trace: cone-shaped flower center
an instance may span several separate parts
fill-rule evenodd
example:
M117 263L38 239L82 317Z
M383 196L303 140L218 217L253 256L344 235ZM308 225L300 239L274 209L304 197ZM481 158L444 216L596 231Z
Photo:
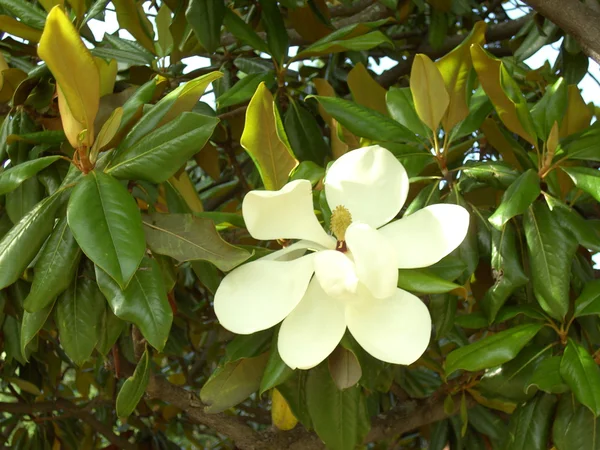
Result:
M334 210L331 217L330 222L330 228L332 232L337 239L337 244L336 248L344 253L346 250L345 239L346 231L352 222L352 218L351 214L348 209L341 205L338 205Z

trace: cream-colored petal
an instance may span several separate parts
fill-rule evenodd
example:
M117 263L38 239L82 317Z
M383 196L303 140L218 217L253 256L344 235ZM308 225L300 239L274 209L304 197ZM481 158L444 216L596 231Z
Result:
M320 245L310 241L302 240L267 255L261 258L263 260L286 261L290 261L299 258L309 251L317 251L326 250L326 248Z
M339 299L343 298L356 292L358 284L358 279L353 261L346 256L345 254L335 250L325 250L317 253L315 257L315 276L321 287L329 296Z
M214 307L216 315L223 327L235 333L242 334L249 334L272 327L283 320L297 305L304 295L314 270L314 253L299 258L291 261L275 261L262 259L240 266L225 276L215 294Z
M428 309L419 298L408 292L397 289L396 295L386 299L372 299L348 306L346 310L346 320L349 330L360 345L369 353L376 358L391 363L409 365L416 361L426 350L431 336L431 319Z
M387 223L396 216L402 207L408 194L409 182L406 171L400 162L385 148L375 145L354 150L343 155L330 166L325 178L325 191L328 204L332 211L340 204L350 211L353 221L369 224L372 228L377 228Z
M397 259L393 245L377 230L366 224L358 223L352 223L346 232L346 244L353 257L358 278L369 290L375 298L386 298L394 294L397 288L398 278L398 270L396 264Z
M424 208L406 217L385 226L379 230L389 241L394 247L397 257L397 268L417 268L426 267L434 264L450 253L460 245L466 236L469 225L469 212L461 206L449 204L435 204Z
M284 362L293 369L309 369L317 365L330 355L341 340L346 329L344 307L342 303L328 296L323 290L318 282L313 278L304 297L295 309L286 317L281 326L278 338L278 351Z
M305 239L319 244L328 248L334 248L336 239L327 234L319 223L314 213L311 186L309 180L296 180L287 184L278 191L261 191L255 190L248 193L244 198L242 208L243 216L249 233L256 239L262 240L283 239Z

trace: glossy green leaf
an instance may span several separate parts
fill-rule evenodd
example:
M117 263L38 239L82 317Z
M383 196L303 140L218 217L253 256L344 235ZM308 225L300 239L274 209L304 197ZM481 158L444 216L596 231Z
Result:
M14 16L18 17L21 22L34 28L35 28L43 31L46 20L46 15L45 11L31 3L24 0L0 0L0 5L4 10L9 12Z
M120 153L112 162L106 172L118 178L142 180L158 183L165 181L173 175L196 153L202 148L211 135L219 120L211 117L189 112L185 112L177 118L142 138L133 146Z
M213 53L220 46L221 28L225 14L226 8L225 4L223 0L191 0L187 6L186 15L186 19L202 45L209 53Z
M34 267L34 279L29 294L25 300L23 305L26 310L32 313L42 310L70 285L76 273L81 253L80 249L67 223L67 219L63 218L58 222L39 255Z
M436 275L425 269L400 269L398 279L398 287L416 293L439 294L445 293L453 291L458 295L466 296L466 292L463 287L455 283L446 280Z
M436 339L439 339L445 336L451 330L454 325L454 321L457 307L457 297L452 295L431 295L430 298L429 309L432 317L432 321L434 326Z
M37 312L31 313L24 311L21 326L20 344L23 357L27 360L28 356L26 352L26 347L35 337L44 325L53 309L55 299L51 299L51 303Z
M562 377L573 392L578 401L584 405L597 417L600 415L600 369L591 355L585 348L570 338L563 355L560 366L560 373Z
M136 325L151 346L161 351L168 339L173 319L173 313L167 298L167 293L161 271L155 260L145 256L138 269L133 276L128 286L123 290L100 268L96 265L96 276L99 287L106 298L114 314L119 318Z
M67 209L67 217L69 226L77 242L88 258L105 271L122 287L126 287L139 265L146 248L140 212L133 198L122 184L111 176L102 172L92 171L82 179L72 192Z
M17 223L43 199L44 195L42 186L35 176L27 180L26 180L6 195L5 208L12 222Z
M521 258L517 244L517 236L515 228L511 223L507 223L503 227L501 231L491 229L491 264L495 280L494 284L486 292L481 302L481 307L485 313L490 322L494 321L499 310L514 291L519 287L524 285L528 282L528 278L523 270Z
M552 211L555 217L563 229L573 234L580 245L596 252L600 252L600 230L592 224L593 222L584 218L573 208L571 208L561 202L555 201L552 205ZM549 201L550 197L547 197L547 201L550 207L551 202Z
M215 371L201 389L200 393L200 397L203 402L209 406L205 407L206 412L213 413L221 412L243 401L251 394L259 389L263 372L268 359L268 353L264 352L262 355L250 358L243 358L236 361L227 363Z
M84 275L75 278L66 291L58 297L55 310L55 318L59 333L61 344L65 352L76 364L80 366L89 359L96 345L99 335L99 330L105 306L105 300L94 280Z
M489 409L477 404L469 410L469 423L474 429L483 434L486 435L495 443L501 442L505 438L507 431L507 426L501 418Z
M262 8L261 19L263 26L267 33L267 42L271 55L278 65L282 65L288 53L289 40L284 20L276 0L259 0L259 3Z
M598 201L600 202L600 170L584 167L561 167L562 170L568 174L578 188L588 193Z
M211 220L183 214L155 214L144 216L144 228L148 245L154 252L169 256L181 262L193 260L205 260L214 264L223 271L229 271L249 258L251 254L247 251L231 245L224 241L216 231Z
M15 189L24 181L35 175L42 170L60 158L57 156L53 156L49 157L45 157L23 163L10 168L3 172L0 172L0 195L5 194Z
M574 401L569 395L565 395L560 398L556 414L553 425L552 436L554 445L557 450L600 450L600 419L595 418L592 413L578 402Z
M517 326L487 337L481 340L457 349L451 352L446 359L445 370L448 375L460 369L474 371L492 367L502 364L514 358L521 350L539 331L543 326L540 324L527 324Z
M559 356L552 356L541 361L532 375L526 388L528 392L532 386L547 393L558 394L567 392L569 388L565 383L560 373L561 357Z
M51 233L54 223L55 213L65 200L65 191L60 191L41 201L3 236L0 240L0 290L15 282L38 252L47 236Z
M350 101L334 97L316 96L310 96L318 101L325 111L335 118L343 126L355 135L367 138L376 141L403 142L419 142L419 140L413 132L404 126L394 120L379 113Z
M280 356L277 347L277 336L274 337L268 361L261 379L259 394L261 395L270 389L278 386L283 383L292 376L294 370L287 366Z
M598 149L598 142L600 138L600 123L597 123L582 131L581 132L572 134L560 142L559 148L561 148L569 159L581 160L600 161L600 152Z
M549 20L546 20L543 26L541 29L534 25L530 22L531 26L529 27L529 31L520 46L514 52L515 60L522 61L528 58L537 52L544 46L551 43L555 40L554 36L558 30L557 26Z
M559 78L553 85L546 89L544 95L532 109L531 113L534 125L537 135L546 141L555 122L560 126L567 111L567 84L563 78Z
M491 162L487 161L468 164L460 168L461 172L461 184L464 184L466 178L481 183L500 189L506 189L519 178L519 173L507 163L501 162Z
M298 160L303 161L311 161L317 164L322 165L326 157L329 153L329 148L323 138L321 130L314 116L302 105L292 99L285 115L284 122L285 130L294 153Z
M149 382L151 369L150 368L150 358L147 348L140 359L132 376L127 379L123 384L117 396L116 403L116 413L118 417L125 418L132 414L139 402L142 398Z
M127 323L114 315L111 308L107 304L101 323L99 337L96 348L102 355L106 356L111 350L126 327ZM98 287L102 290L101 286Z
M246 22L231 10L227 7L223 22L226 29L232 33L236 38L255 49L265 53L269 53L269 48L266 42L262 39L259 36Z
M546 394L540 394L525 404L518 407L516 411L512 414L509 424L509 428L504 443L503 450L547 450L547 445L549 437L553 414L555 409L556 399L554 396Z
M396 121L408 129L423 137L428 137L431 133L419 118L416 111L410 88L401 88L391 87L386 96L386 104L391 117Z
M531 269L531 276L534 292L539 303L546 312L557 319L562 319L568 311L569 305L569 274L572 260L578 245L574 237L563 230L552 213L544 203L535 202L525 214L523 223L528 250Z
M574 313L575 317L600 314L600 280L593 280L586 284L580 295L575 302L575 309Z
M540 192L539 176L535 170L529 169L516 179L505 192L503 196L500 204L492 216L488 219L497 229L501 229L504 224L513 217L524 213L535 199L539 196Z
M236 105L251 99L261 82L265 82L268 86L272 86L275 80L273 72L268 72L266 73L253 73L249 74L243 78L217 98L217 107L220 109Z

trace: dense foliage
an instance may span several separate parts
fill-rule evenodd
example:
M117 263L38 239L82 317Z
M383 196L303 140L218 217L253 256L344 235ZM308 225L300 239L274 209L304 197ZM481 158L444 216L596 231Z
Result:
M598 107L585 103L577 86L588 70L587 48L543 16L532 12L512 21L505 12L518 6L497 0L179 0L150 1L122 0L0 0L0 108L3 119L0 129L0 443L13 449L168 448L315 449L388 448L558 450L600 449L600 285L591 255L600 251L600 126L593 122ZM407 216L435 203L461 204L470 214L469 234L455 251L427 269L400 269L397 286L418 295L429 309L434 328L427 352L410 367L377 361L347 332L332 356L311 370L290 370L277 351L278 326L248 335L233 335L219 324L213 308L214 295L227 272L291 244L286 240L258 241L249 236L241 210L242 199L252 189L278 190L290 180L308 179L313 186L314 211L326 230L331 217L322 184L329 163L350 151L376 144L388 149L404 166L410 179L410 193L400 216ZM561 51L555 64L531 69L522 62L545 45L558 42ZM112 20L115 14L120 28L130 34L107 33L97 42L92 31L97 21ZM208 57L206 66L190 68L190 56ZM378 64L392 60L398 64L382 72ZM596 15L598 2L590 0L589 17Z

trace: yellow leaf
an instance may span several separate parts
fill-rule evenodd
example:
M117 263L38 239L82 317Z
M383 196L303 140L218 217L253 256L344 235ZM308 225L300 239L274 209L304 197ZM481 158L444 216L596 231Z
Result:
M47 18L43 34L38 49L38 54L46 63L54 76L63 95L63 99L69 110L71 118L80 123L83 129L87 130L87 140L83 143L89 147L93 141L93 126L95 117L98 110L100 86L98 71L92 55L83 43L72 23L58 5L52 9Z
M194 156L196 162L200 168L214 180L217 181L220 179L219 153L216 147L209 142L207 142L201 151Z
M547 155L545 155L550 163L555 154L556 150L558 146L559 136L559 129L558 122L555 121L552 127L547 140Z
M589 125L593 115L592 113L585 103L580 93L579 88L575 85L568 85L568 102L566 114L562 122L560 129L560 138L564 137L586 129Z
M81 19L84 15L87 9L86 5L85 0L67 0L75 14L76 14L77 23L79 23Z
M168 381L173 384L179 386L185 385L186 383L186 379L184 374L182 373L176 373L168 376Z
M486 118L482 124L481 129L489 143L493 147L501 154L503 160L507 163L516 168L521 168L521 165L515 156L511 145L502 134L496 122L490 118Z
M167 422L171 420L177 416L181 411L181 409L175 406L168 404L164 406L163 406L161 410L161 412L163 417Z
M173 47L173 38L169 29L172 20L171 15L172 13L166 3L163 3L158 12L156 18L156 23L158 34L158 40L157 44L160 50L159 52L160 56L167 56L171 51Z
M446 110L449 104L450 99L444 83L444 80L439 70L429 57L423 54L417 54L413 63L410 78L410 87L413 97L417 113L422 122L427 126L435 133Z
M60 85L57 85L57 93L60 116L64 132L71 146L76 150L82 143L85 145L90 146L93 136L87 135L86 143L80 142L80 137L86 129L82 123L75 119L65 97Z
M518 117L516 105L506 94L502 88L501 79L501 69L502 63L499 59L489 56L481 46L477 44L473 44L470 49L473 65L477 73L480 83L493 104L500 118L507 128L525 139L532 144L536 144L536 139L526 132Z
M38 0L39 2L44 8L47 12L51 12L50 11L53 7L58 5L63 6L64 2L63 0Z
M275 427L281 430L286 431L293 429L298 422L297 418L294 415L285 399L277 389L273 389L272 394L272 408L271 410L272 422Z
M387 90L380 86L371 76L365 67L362 63L359 63L348 73L347 82L355 102L386 115L389 115L386 104L386 96Z
M152 25L148 26L147 18L140 5L136 4L135 0L114 0L113 3L115 7L118 22L120 26L130 32L137 42L152 53L155 54L153 38L153 32Z
M9 102L12 98L15 91L21 82L27 78L27 74L19 69L13 68L9 68L1 72L0 77L0 103L5 103Z
M0 30L5 32L16 36L26 40L34 42L38 42L42 36L42 32L29 26L24 24L9 16L4 15L0 15Z
M194 185L191 181L186 171L182 171L180 175L169 178L168 182L177 190L192 212L203 212L203 206Z
M462 43L449 53L439 60L436 64L444 80L447 91L450 97L449 107L442 121L443 126L445 131L449 132L453 127L468 116L469 112L466 89L467 79L472 66L470 50L470 46L475 43L482 45L485 43L485 34L487 26L485 22L481 21L476 23L472 31Z
M98 70L100 86L100 97L113 93L115 83L117 74L118 67L116 59L112 59L108 62L102 58L94 56L94 61Z
M209 84L223 76L222 72L215 71L199 77L186 83L175 90L170 94L176 96L176 100L158 125L160 126L172 120L183 112L190 111L198 102Z
M38 396L43 394L38 387L34 383L19 378L13 377L5 377L4 380L16 386L22 391Z
M118 106L103 125L92 147L89 158L91 163L95 164L98 155L112 140L118 131L122 120L123 112L123 108Z
M486 407L504 412L508 414L512 414L516 408L517 404L510 402L505 402L501 400L493 399L489 399L480 394L477 390L473 389L466 389L473 397L478 403Z
M311 6L307 6L290 9L288 11L288 18L292 26L300 35L304 39L312 43L330 34L333 30L317 17ZM319 10L323 17L329 19L331 13L324 0L317 0L312 4Z
M10 68L4 57L0 52L0 72L1 72Z
M259 172L266 190L278 190L286 184L290 173L296 166L298 162L293 156L288 148L278 135L274 110L276 106L271 93L263 82L258 87L250 102L246 113L245 126L240 142L242 146L249 154L253 160Z

